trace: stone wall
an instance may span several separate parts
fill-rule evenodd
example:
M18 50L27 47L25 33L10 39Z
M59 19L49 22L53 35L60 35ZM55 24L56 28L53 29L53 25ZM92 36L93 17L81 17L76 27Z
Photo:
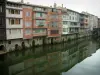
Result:
M60 37L54 37L50 38L38 37L31 39L23 39L25 40L21 39L10 40L4 41L0 41L0 46L2 46L2 44L5 48L5 49L7 52L16 50L16 44L18 48L20 51L23 47L24 49L24 44L26 49L27 48L43 45L44 43L44 45L47 44L55 44L59 43L63 42L61 43L65 42L70 41L77 38L78 37L83 37L83 36L76 34L71 34L69 35L63 35ZM86 36L87 36L87 35L86 34Z

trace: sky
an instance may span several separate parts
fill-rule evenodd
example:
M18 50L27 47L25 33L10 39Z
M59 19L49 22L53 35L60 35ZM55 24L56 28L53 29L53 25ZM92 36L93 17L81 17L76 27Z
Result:
M48 6L53 6L54 3L57 3L58 6L61 6L63 3L64 7L65 7L69 9L70 9L80 12L85 11L94 15L98 16L100 19L100 0L24 0L25 3L29 2L30 4L34 4ZM10 1L22 1L20 0L7 0Z

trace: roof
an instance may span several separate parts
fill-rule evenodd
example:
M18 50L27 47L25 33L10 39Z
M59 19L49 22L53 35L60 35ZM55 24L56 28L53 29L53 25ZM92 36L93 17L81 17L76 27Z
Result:
M83 15L88 16L88 15L84 13L80 13L80 15Z
M79 14L81 13L78 12L67 8L67 10L78 13Z
M93 16L98 17L90 13L86 12L83 11L82 13L89 16Z
M52 7L40 5L31 4L18 2L8 1L6 2L10 3L18 4L23 5L30 6L34 7L32 6L39 7L50 8Z

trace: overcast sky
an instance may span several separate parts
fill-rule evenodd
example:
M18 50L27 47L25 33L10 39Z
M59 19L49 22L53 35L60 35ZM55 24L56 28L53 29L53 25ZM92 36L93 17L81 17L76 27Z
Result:
M24 0L25 3L28 2L32 4L44 5L49 6L54 5L52 4L57 3L59 7L60 5L61 7L61 4L65 5L63 6L73 10L80 12L82 11L86 11L99 17L100 17L100 0ZM20 0L8 0L11 1L22 1Z

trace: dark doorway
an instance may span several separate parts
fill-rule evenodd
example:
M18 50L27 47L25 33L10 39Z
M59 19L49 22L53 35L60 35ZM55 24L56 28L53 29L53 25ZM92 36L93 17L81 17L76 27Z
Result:
M15 44L15 50L18 50L19 48L18 44Z
M25 49L25 42L22 42L22 49Z
M53 38L51 38L51 44L53 44Z
M4 45L0 45L0 51L3 51L5 49Z
M33 40L32 43L32 47L36 46L35 45L35 40Z
M43 45L47 44L46 43L46 42L45 38L41 39L43 40Z

